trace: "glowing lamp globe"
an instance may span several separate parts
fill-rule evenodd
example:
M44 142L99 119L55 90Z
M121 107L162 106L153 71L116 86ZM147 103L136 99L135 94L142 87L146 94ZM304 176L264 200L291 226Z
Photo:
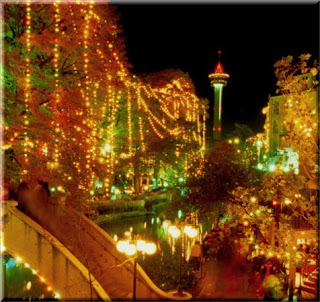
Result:
M153 243L146 243L145 250L145 252L149 255L154 254L156 251L156 245Z
M124 253L126 250L128 243L128 241L125 241L122 240L118 241L117 245L117 249L121 252Z
M137 251L137 249L135 245L133 244L128 244L126 248L125 253L129 256L130 256L134 255Z
M168 231L173 238L178 238L180 235L180 230L175 226L170 226L168 229Z
M146 242L143 240L137 240L137 250L140 251L145 251L147 243L146 245Z

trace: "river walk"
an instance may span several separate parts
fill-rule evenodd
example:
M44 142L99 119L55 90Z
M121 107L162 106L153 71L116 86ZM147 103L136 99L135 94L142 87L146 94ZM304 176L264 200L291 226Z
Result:
M231 267L231 265L224 265L211 257L203 263L202 274L202 279L199 272L198 274L201 290L192 300L260 300L250 288L248 280L250 279L250 269L244 269L240 267Z

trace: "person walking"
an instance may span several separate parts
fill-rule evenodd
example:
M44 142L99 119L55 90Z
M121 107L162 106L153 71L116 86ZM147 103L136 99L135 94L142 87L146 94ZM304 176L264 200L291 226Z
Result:
M191 250L191 254L193 266L193 270L195 271L199 271L200 269L200 264L202 253L202 249L199 241L196 241L194 245L192 246Z

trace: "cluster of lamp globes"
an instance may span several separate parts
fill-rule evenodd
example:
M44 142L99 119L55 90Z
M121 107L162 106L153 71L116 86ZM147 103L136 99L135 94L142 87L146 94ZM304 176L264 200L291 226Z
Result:
M117 243L117 248L120 252L124 253L129 256L131 256L135 255L138 251L150 255L154 254L156 251L156 246L154 243L143 240L138 239L133 241L128 239L129 240L119 240Z
M199 231L191 226L187 225L183 227L183 231L188 237L193 238L197 236ZM170 226L168 229L169 234L174 238L178 238L181 234L181 232L179 228L175 226Z

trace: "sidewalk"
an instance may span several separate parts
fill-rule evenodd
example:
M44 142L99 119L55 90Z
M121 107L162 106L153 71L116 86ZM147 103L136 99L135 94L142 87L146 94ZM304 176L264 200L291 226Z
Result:
M250 291L248 282L249 276L248 270L244 271L234 267L223 265L212 258L209 258L203 265L203 274L202 272L203 279L201 280L200 291L198 295L192 298L195 300L258 300Z

